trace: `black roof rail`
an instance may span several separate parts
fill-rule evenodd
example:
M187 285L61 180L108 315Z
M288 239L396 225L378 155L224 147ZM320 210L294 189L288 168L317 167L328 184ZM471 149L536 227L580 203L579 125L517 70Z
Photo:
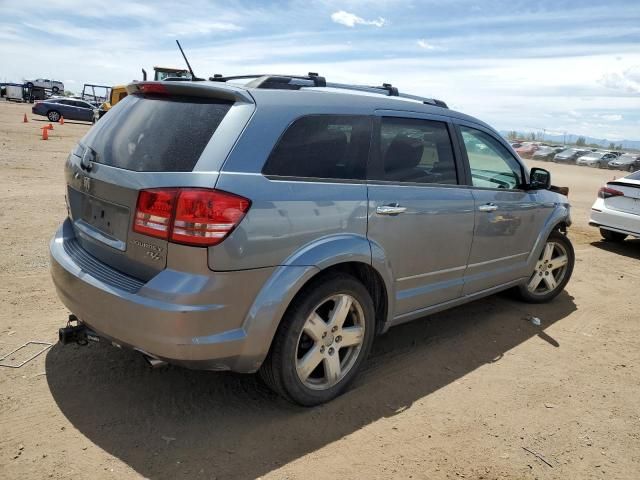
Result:
M291 80L299 80L311 82L314 85L294 84L296 90L304 86L309 86L322 87L326 86L326 79L315 72L309 72L307 76L287 75L258 74L231 76L224 76L220 74L214 74L214 76L209 78L210 81L226 82L231 80L246 79L257 79L249 85L254 88L275 88L270 86L263 86L266 84L274 84L283 85L291 82Z
M307 76L258 74L231 76L224 76L220 74L214 74L214 76L209 78L210 81L225 82L232 80L247 79L255 79L245 85L250 88L277 89L299 90L304 87L326 87L380 94L413 100L421 102L425 104L448 108L447 104L441 100L400 93L398 89L387 82L380 86L371 86L346 84L327 82L325 78L314 72L309 72Z

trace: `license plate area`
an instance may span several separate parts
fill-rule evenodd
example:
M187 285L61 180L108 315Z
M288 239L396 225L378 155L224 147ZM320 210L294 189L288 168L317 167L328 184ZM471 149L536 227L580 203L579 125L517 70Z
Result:
M68 188L70 207L75 226L81 235L106 244L121 251L125 251L129 224L130 213L129 208Z

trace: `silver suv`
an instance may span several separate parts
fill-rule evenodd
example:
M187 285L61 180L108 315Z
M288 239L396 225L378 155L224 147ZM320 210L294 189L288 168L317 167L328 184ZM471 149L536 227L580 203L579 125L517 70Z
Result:
M60 341L101 340L141 352L153 364L171 363L197 369L260 372L267 384L287 398L304 406L324 402L343 392L365 361L375 336L397 325L513 287L526 302L544 302L556 297L569 280L574 264L573 247L564 234L571 221L567 197L553 191L548 171L533 168L530 173L506 141L484 122L449 109L442 101L400 94L394 86L366 87L327 83L322 76L213 77L208 81L145 82L128 85L129 94L82 138L66 161L68 215L50 243L52 276L59 296L73 314L67 328L60 329Z

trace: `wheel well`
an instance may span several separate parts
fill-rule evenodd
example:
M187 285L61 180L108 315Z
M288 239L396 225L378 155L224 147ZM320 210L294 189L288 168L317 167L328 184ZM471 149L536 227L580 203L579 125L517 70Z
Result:
M564 234L566 234L567 233L568 225L566 222L563 221L559 223L554 227L554 230L557 230Z
M387 317L388 299L386 288L383 280L380 274L371 266L365 263L359 262L346 262L331 266L321 271L313 277L309 281L315 280L322 276L338 272L342 272L351 275L360 281L368 291L373 301L376 314L376 332L380 333L382 330Z

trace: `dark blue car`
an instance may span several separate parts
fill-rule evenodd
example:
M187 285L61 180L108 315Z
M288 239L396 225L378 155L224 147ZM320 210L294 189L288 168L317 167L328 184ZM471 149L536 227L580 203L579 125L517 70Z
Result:
M51 99L35 103L32 109L33 114L45 116L52 122L58 122L61 116L69 120L78 120L82 121L93 122L97 114L97 108L89 103L80 99L62 98L57 99Z

